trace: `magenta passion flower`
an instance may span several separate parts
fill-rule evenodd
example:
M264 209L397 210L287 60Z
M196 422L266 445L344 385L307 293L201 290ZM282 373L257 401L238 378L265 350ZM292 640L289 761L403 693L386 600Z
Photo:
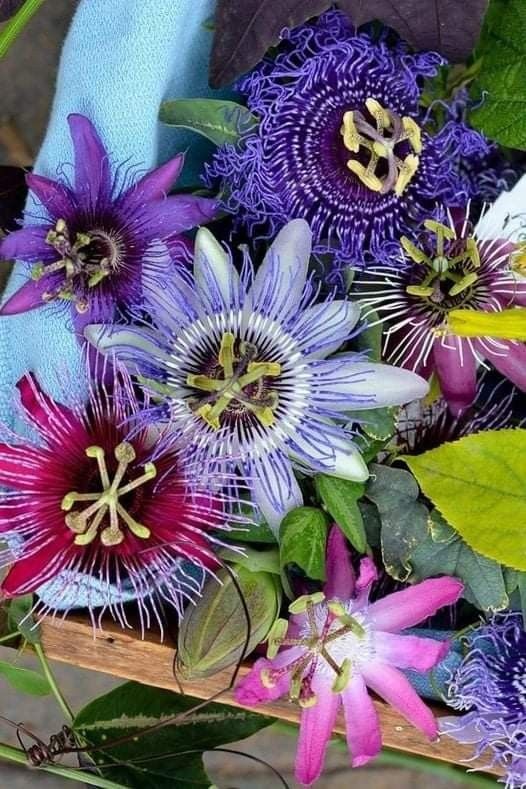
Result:
M515 245L501 236L485 236L472 229L464 210L455 217L449 215L447 224L429 219L424 222L425 230L420 241L414 243L407 238L402 239L405 266L399 262L370 268L357 285L361 303L385 321L385 358L394 364L409 368L427 377L434 372L438 378L442 392L452 413L458 415L475 401L477 365L487 361L520 389L526 390L526 347L524 343L484 337L469 338L455 335L449 325L449 312L458 309L497 313L508 307L526 305L526 281L520 281L510 265Z
M147 600L155 610L156 600L165 600L181 612L184 599L200 592L198 578L217 565L211 531L223 527L229 502L213 473L198 469L177 445L173 435L168 438L157 429L136 427L139 406L126 373L118 374L110 392L103 386L91 390L88 404L69 408L43 393L32 375L25 376L18 384L23 409L36 441L0 444L0 483L7 491L0 496L0 532L10 546L0 558L11 567L1 585L2 593L8 597L34 592L46 585L45 602L50 610L75 606L107 607L122 618L119 603L126 590L141 601ZM190 564L199 571L193 575L183 569Z
M44 211L38 222L12 232L0 243L0 255L5 259L15 259L29 264L29 280L8 299L0 311L2 315L16 314L54 302L72 305L73 316L77 327L94 320L111 320L118 309L142 306L144 283L166 273L167 258L158 254L159 247L169 250L168 262L187 257L188 242L181 233L209 220L214 213L214 201L189 195L166 196L182 169L184 157L180 155L131 184L119 184L116 173L112 173L108 152L89 119L78 114L68 117L75 157L74 184L69 184L65 179L55 180L33 173L27 175L27 182L33 196Z
M299 219L289 222L278 234L256 273L247 255L240 276L229 254L204 227L197 231L193 277L177 271L167 289L150 294L153 324L144 326L89 326L85 335L102 353L113 353L140 374L142 382L158 402L156 419L167 419L199 451L216 458L233 459L252 490L252 495L269 525L276 529L285 513L303 502L294 469L309 473L320 472L362 481L370 474L347 428L346 412L400 404L425 396L428 388L425 380L408 371L368 361L364 355L353 353L333 354L351 337L359 317L357 305L333 295L318 302L318 292L308 275L312 236L306 221Z
M323 592L301 597L290 605L290 620L277 619L268 640L268 657L257 660L250 672L236 687L236 701L251 706L286 696L299 702L302 708L296 766L296 779L307 786L317 780L323 768L326 747L332 734L339 708L343 706L353 768L365 764L379 753L382 743L377 714L367 689L374 691L431 739L437 736L437 721L399 669L411 669L422 672L430 670L442 659L449 648L449 643L402 633L436 612L440 607L455 603L463 590L462 582L450 577L429 579L369 604L369 590L377 576L375 566L369 558L362 559L359 576L355 577L342 533L334 526L329 537L327 560L327 582Z
M243 136L238 144L221 146L207 170L208 185L223 184L223 205L252 230L272 236L290 219L300 217L310 222L317 252L331 251L343 262L361 264L369 259L389 256L398 239L431 211L436 201L456 203L460 196L468 197L470 179L459 177L459 152L485 151L488 146L481 136L453 120L436 134L429 130L419 105L423 78L435 75L443 60L433 52L410 54L404 44L388 45L384 39L375 41L366 34L358 34L344 13L328 12L314 22L283 33L282 52L273 60L268 58L238 85L259 125Z

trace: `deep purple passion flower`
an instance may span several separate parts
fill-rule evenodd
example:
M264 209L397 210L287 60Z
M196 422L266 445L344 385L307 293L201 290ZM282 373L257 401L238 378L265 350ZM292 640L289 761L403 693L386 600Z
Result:
M271 238L290 218L306 218L313 231L316 251L332 251L340 261L363 265L370 257L386 256L396 248L397 239L421 219L429 216L436 202L454 203L469 191L469 180L460 176L458 162L460 150L466 154L488 148L482 137L455 120L446 124L436 135L427 130L419 105L422 78L433 76L443 61L437 53L409 54L404 44L389 46L384 40L374 41L366 34L357 34L348 19L340 12L328 12L315 22L284 33L283 51L274 60L268 58L239 84L249 108L260 122L257 128L242 136L240 143L221 146L207 170L208 185L222 184L224 206L239 217L253 233L255 226Z
M180 155L132 183L122 184L117 171L112 173L108 152L90 120L82 115L70 115L68 119L74 150L74 177L72 185L63 178L55 180L33 173L27 175L27 183L39 207L40 214L37 221L11 233L1 241L0 256L6 259L15 259L29 264L30 279L1 307L0 315L15 314L40 307L51 302L71 303L74 322L77 328L92 320L111 321L117 310L142 306L143 285L164 273L162 269L187 256L188 241L180 234L210 219L215 209L215 201L188 195L166 196L183 167L184 156Z

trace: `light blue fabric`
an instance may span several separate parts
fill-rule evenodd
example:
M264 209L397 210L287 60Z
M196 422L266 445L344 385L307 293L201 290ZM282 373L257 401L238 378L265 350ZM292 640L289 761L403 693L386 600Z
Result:
M159 105L164 98L213 95L207 84L208 62L212 34L202 26L213 12L214 0L81 0L63 49L54 104L46 136L35 165L36 173L52 177L66 164L65 172L71 175L73 156L66 117L72 112L85 114L94 122L116 164L123 163L146 170L190 146L183 177L186 184L199 182L199 164L205 154L199 137L164 127L158 122ZM13 385L27 369L36 372L45 389L56 397L63 394L65 375L73 386L83 381L78 347L70 331L66 314L52 306L24 314L0 319L0 422L13 424ZM19 266L8 286L9 295L27 279L27 268Z
M159 105L164 98L213 95L207 84L208 61L212 35L202 25L213 14L214 0L81 0L63 48L54 103L46 137L35 164L36 173L52 177L63 167L68 176L72 174L73 153L66 120L69 113L84 113L94 122L115 164L146 170L166 160L179 151L189 148L183 178L185 184L199 184L199 166L206 152L199 137L162 127L158 120ZM14 397L16 381L27 371L35 371L43 389L62 400L66 389L73 395L83 391L85 379L79 348L71 331L66 312L51 306L17 316L0 318L0 424L15 425ZM27 278L27 268L18 266L11 278L7 291L10 295ZM79 594L77 604L81 607L87 600ZM17 418L16 429L22 428Z

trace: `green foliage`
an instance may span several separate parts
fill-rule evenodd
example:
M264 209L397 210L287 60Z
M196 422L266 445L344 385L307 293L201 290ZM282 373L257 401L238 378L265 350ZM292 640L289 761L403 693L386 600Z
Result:
M523 0L492 0L486 18L477 54L481 59L480 71L473 86L473 95L477 100L475 109L471 112L469 120L474 127L480 129L489 137L508 147L526 149L526 5Z
M322 510L312 507L299 507L288 513L283 520L280 527L280 562L282 570L282 578L286 592L291 596L286 579L286 567L291 564L297 565L309 578L316 580L325 580L325 554L328 526L328 518Z
M246 525L240 526L233 525L229 531L221 531L220 539L234 542L272 544L276 544L277 540L272 531L266 523L258 523L248 522Z
M76 716L74 730L93 747L103 746L103 750L94 751L93 757L101 774L134 789L175 789L209 787L211 783L203 767L202 753L249 736L272 723L273 719L244 710L217 704L209 704L192 715L191 710L200 701L190 697L130 682L91 702ZM130 740L114 747L110 746L111 741L130 736ZM150 733L141 734L146 728L165 724ZM172 721L173 716L179 716L179 721Z
M50 685L45 677L35 671L18 666L4 661L0 661L0 676L12 687L16 690L30 695L39 696L49 695L51 691Z
M351 544L358 552L363 553L367 550L367 541L362 517L357 501L364 495L365 484L341 479L327 475L317 474L314 479L316 491L324 506L334 520L339 526Z
M7 611L7 623L8 631L18 631L23 638L30 644L35 644L40 642L40 627L34 623L31 613L33 605L33 595L29 594L24 596L13 598L10 602Z
M447 521L463 538L468 545L480 554L508 566L522 571L526 570L526 469L524 461L526 453L526 430L518 429L479 432L451 443L446 443L421 455L403 458L417 479L425 495L435 504Z
M237 142L242 135L250 131L257 123L256 118L244 107L236 102L214 99L176 99L164 101L161 106L159 117L162 122L171 126L184 128L197 132L218 146L224 144Z

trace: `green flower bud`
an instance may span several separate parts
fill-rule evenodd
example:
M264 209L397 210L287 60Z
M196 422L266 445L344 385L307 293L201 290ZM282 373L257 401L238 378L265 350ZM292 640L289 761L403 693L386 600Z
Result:
M184 679L196 679L208 677L221 670L235 665L241 657L247 634L247 620L238 590L228 572L223 569L217 573L222 585L212 578L206 581L201 598L187 608L179 630L177 664L178 671ZM281 602L281 588L278 576L267 572L253 572L237 564L232 566L247 607L250 618L250 638L246 655L266 638L279 613Z

